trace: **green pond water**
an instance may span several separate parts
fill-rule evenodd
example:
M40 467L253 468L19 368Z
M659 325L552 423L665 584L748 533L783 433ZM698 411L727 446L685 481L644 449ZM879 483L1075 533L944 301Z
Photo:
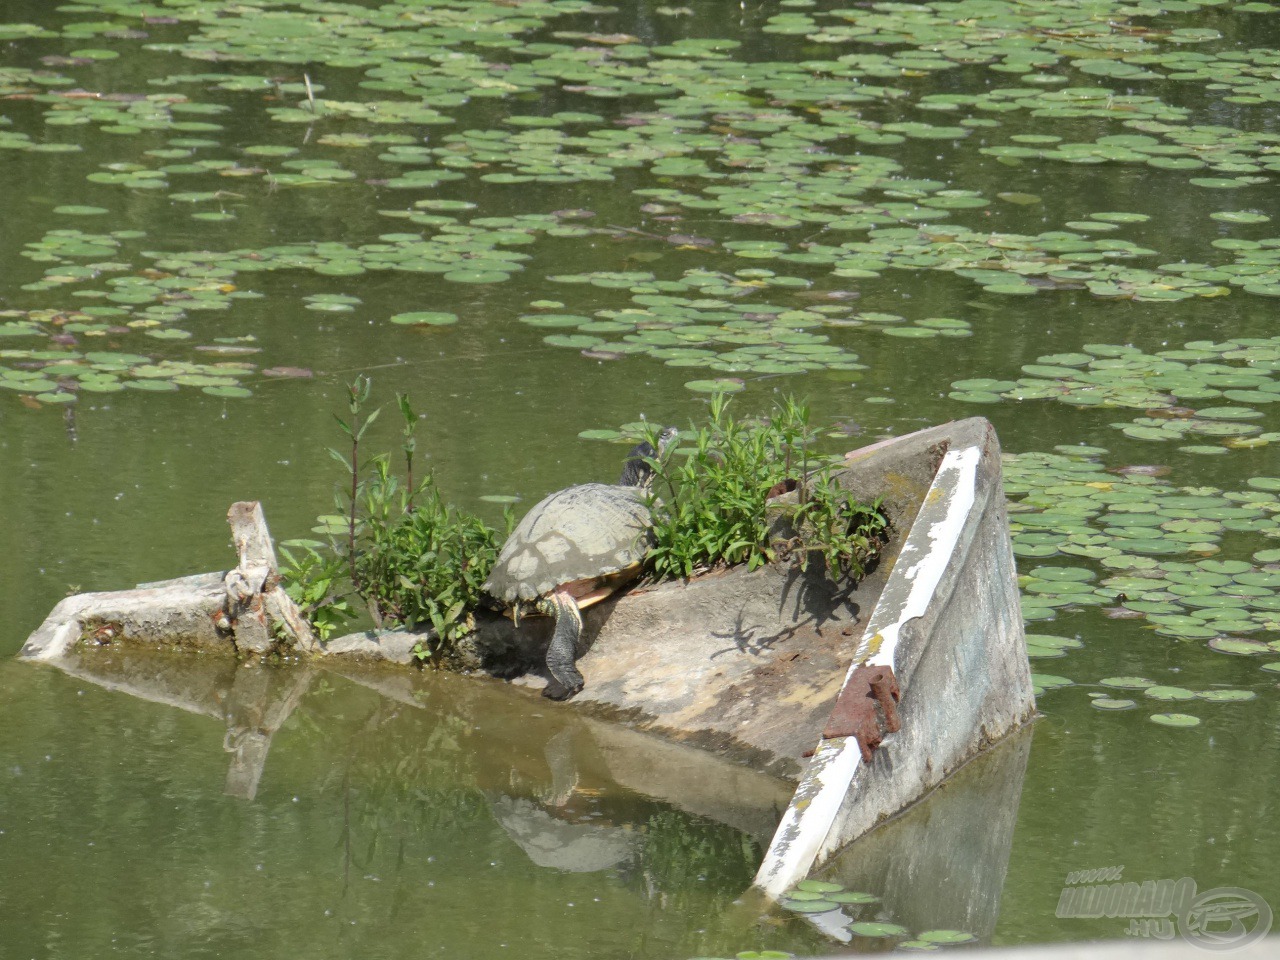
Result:
M1280 12L1271 3L1133 2L736 3L387 3L8 0L0 11L0 612L0 957L211 956L679 957L883 950L942 927L997 945L1124 936L1129 920L1055 915L1071 873L1122 866L1122 878L1244 888L1280 909L1275 771L1280 768L1280 243L1274 185L1280 169ZM711 760L672 752L496 683L429 673L398 678L98 658L73 675L14 661L23 640L66 592L107 589L228 566L227 505L258 498L278 539L304 537L333 503L335 413L354 375L369 373L380 402L406 390L422 415L418 443L447 498L497 523L505 496L520 510L561 485L616 475L623 446L602 441L629 422L700 423L710 389L734 390L739 414L762 412L788 392L808 398L828 453L957 417L987 415L999 430L1042 720L831 877L874 902L847 905L845 920L900 924L829 935L798 912L742 900L787 788ZM396 446L390 413L372 431L369 450ZM929 868L894 871L912 853Z

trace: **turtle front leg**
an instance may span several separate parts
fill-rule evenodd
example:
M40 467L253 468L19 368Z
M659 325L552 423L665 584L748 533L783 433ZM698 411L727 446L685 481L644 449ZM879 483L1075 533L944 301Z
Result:
M567 591L557 590L540 599L536 605L539 612L555 617L555 628L546 655L546 665L551 678L543 692L544 696L554 700L566 700L577 694L584 687L584 679L574 664L577 652L577 645L582 629L582 619L576 600Z

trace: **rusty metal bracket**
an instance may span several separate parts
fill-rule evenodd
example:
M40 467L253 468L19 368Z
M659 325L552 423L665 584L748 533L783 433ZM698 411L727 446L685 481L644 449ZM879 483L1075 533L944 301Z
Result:
M882 743L885 734L897 732L901 726L896 704L900 699L901 693L891 666L863 666L855 668L839 695L822 734L823 739L854 736L859 744L864 762L870 761L874 750ZM883 718L883 733L876 707L877 703Z

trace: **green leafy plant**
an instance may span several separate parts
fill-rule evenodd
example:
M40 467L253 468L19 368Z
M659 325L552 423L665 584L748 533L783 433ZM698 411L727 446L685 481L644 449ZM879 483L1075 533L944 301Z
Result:
M498 554L498 533L480 520L445 503L430 473L414 487L402 485L390 470L388 456L374 458L372 475L362 487L362 518L355 562L360 592L378 621L399 624L430 624L437 634L437 646L421 653L429 657L467 634L475 626L471 613L483 595L482 585Z
M318 541L296 540L279 546L283 561L279 567L287 591L322 641L348 625L359 615L348 598L349 584L346 593L339 592L347 581L345 558L334 552ZM288 546L293 546L298 553L292 552Z
M348 388L348 418L335 418L350 443L349 452L329 451L348 475L336 497L339 516L321 518L332 540L327 545L311 541L292 541L282 547L286 562L283 571L288 591L323 638L357 617L357 596L377 626L431 626L437 636L432 646L416 651L424 659L444 652L474 627L473 611L483 596L482 585L497 555L500 534L478 518L446 504L430 471L416 481L414 474L417 417L406 396L396 395L402 422L403 479L392 469L393 456L385 453L361 461L361 441L381 409L365 412L372 388L367 377L358 377ZM305 552L294 556L283 547L292 544Z
M728 413L729 401L723 393L712 398L710 423L691 432L692 444L683 463L653 463L660 477L654 488L655 545L648 558L656 579L686 578L715 567L742 564L753 570L764 563L792 556L804 565L813 553L822 557L832 571L859 576L882 542L886 523L877 503L861 504L835 481L830 464L822 463L811 469L809 448L814 438L807 406L790 398L781 402L767 419L738 421ZM774 498L793 489L795 500Z

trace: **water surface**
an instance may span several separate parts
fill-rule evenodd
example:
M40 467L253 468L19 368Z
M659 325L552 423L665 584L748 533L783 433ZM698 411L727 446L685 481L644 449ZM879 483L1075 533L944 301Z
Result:
M498 522L497 495L532 503L553 488L616 474L622 447L577 436L635 421L700 422L706 397L685 382L729 378L745 415L791 391L809 398L829 452L956 417L988 415L1007 453L1031 632L1066 638L1065 656L1032 662L1049 680L1025 760L1015 763L987 844L911 883L889 870L842 875L884 899L864 915L921 929L955 925L963 903L987 902L973 932L995 944L1121 937L1128 921L1054 916L1068 873L1122 865L1124 880L1194 879L1200 887L1243 886L1280 908L1273 778L1280 750L1274 655L1215 651L1203 632L1275 643L1274 586L1255 588L1236 616L1162 623L1213 606L1185 604L1161 567L1143 602L1116 555L1167 562L1238 561L1253 576L1276 570L1276 398L1274 188L1276 19L1263 4L1114 4L1084 21L1065 3L1009 11L996 4L582 4L78 3L12 0L0 15L0 264L1 655L12 655L61 596L228 566L227 505L259 498L277 538L306 536L339 481L328 454L346 382L369 372L381 403L406 390L422 415L418 444L447 497ZM801 954L844 948L796 915L734 904L756 870L774 783L747 792L719 766L690 777L755 799L728 811L635 774L613 734L498 684L424 674L391 689L332 674L243 679L217 664L182 688L210 708L199 712L11 661L0 666L4 950L13 957L367 955L684 957L772 947ZM1074 526L1069 513L1133 464L1169 467L1151 489L1211 499L1165 532L1200 535L1138 548L1098 509ZM1238 702L1136 700L1126 712L1090 706L1124 675L1186 690L1252 692ZM1087 570L1089 602L1044 590L1043 566ZM1027 465L1087 445L1055 480ZM456 323L391 323L409 312L453 314ZM397 444L389 410L367 449ZM274 725L225 708L272 703ZM1195 715L1196 727L1158 726L1152 714ZM238 684L268 698L227 701Z

